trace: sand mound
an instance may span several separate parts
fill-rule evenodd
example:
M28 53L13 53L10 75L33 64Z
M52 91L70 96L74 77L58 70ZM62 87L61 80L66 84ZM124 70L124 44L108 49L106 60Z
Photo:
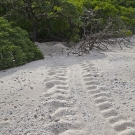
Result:
M52 56L57 56L66 55L68 51L68 47L67 47L63 44L67 44L63 42L60 43L56 42L51 42L39 43L37 42L35 43L42 52L43 53L45 57Z

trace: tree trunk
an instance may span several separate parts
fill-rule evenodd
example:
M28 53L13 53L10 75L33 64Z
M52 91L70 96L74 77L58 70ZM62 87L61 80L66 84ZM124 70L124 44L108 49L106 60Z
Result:
M32 34L32 41L35 42L36 41L37 31L36 22L33 21L32 24L33 33Z

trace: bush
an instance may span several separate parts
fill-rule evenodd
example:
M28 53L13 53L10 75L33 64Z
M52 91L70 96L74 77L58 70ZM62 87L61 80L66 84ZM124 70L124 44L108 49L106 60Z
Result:
M36 60L41 59L43 58L43 54L38 49L35 44L28 39L28 35L26 31L18 27L12 28L11 24L6 20L1 17L0 18L0 70L9 68L25 64L25 63Z

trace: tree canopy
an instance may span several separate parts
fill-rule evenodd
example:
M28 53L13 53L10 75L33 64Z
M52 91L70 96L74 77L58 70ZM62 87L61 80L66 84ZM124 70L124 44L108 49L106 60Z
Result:
M15 26L18 26L27 31L29 35L29 38L34 41L49 41L53 40L64 41L78 41L82 35L81 34L82 30L81 27L82 23L80 20L80 15L82 15L84 11L83 12L83 7L86 7L88 9L93 9L97 11L98 9L98 16L99 18L103 18L105 20L110 16L116 16L119 14L125 23L126 23L132 27L131 29L133 33L134 32L135 20L135 2L131 0L5 0L1 1L0 10L3 17L10 21L12 21Z

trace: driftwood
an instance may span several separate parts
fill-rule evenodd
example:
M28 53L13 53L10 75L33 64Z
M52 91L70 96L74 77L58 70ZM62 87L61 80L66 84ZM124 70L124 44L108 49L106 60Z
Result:
M100 49L102 51L108 50L108 45L114 46L112 45L118 44L122 50L122 45L128 47L128 45L132 44L130 41L131 36L128 36L129 29L130 28L126 26L119 15L112 17L111 16L104 20L98 16L98 12L93 10L88 10L85 8L84 14L80 17L83 22L82 28L83 30L83 36L82 40L83 42L79 47L73 46L70 50L68 54L69 55L70 53L77 54L80 56L84 54L85 53L91 53L89 52L93 49L96 49L99 53Z

